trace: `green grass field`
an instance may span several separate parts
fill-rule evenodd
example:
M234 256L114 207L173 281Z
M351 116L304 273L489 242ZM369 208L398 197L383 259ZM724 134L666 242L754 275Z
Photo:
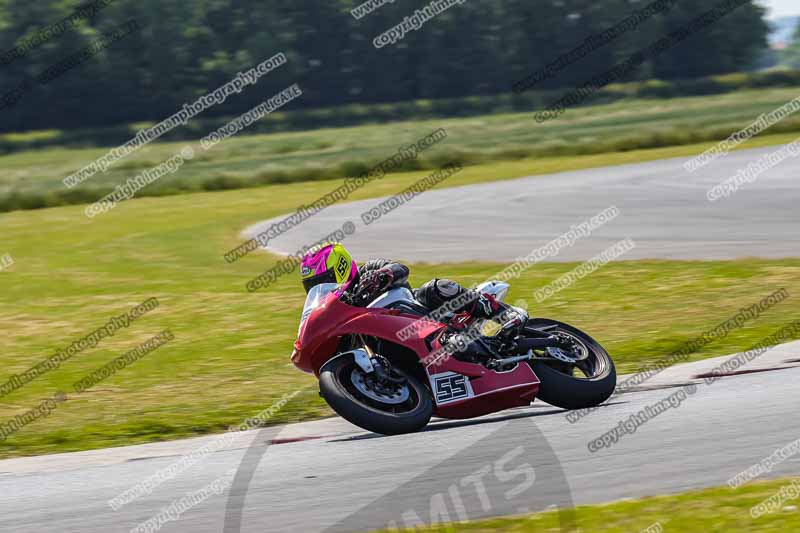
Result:
M245 282L276 263L276 257L257 252L231 265L224 262L222 254L241 242L238 233L250 223L285 213L339 185L331 181L268 186L255 189L140 199L122 204L109 213L89 221L80 206L1 214L0 254L10 253L16 263L0 273L0 383L32 366L148 298L157 297L162 305L127 328L0 400L0 424L23 413L61 389L69 398L48 417L31 423L0 444L0 457L30 455L140 443L222 431L301 387L309 387L271 421L278 423L332 414L313 389L314 378L293 369L288 360L304 295L296 275L284 276L271 288L252 294L245 290ZM624 372L654 360L779 288L786 288L792 295L800 293L800 259L772 260L744 259L726 262L637 261L613 263L535 308L531 314L562 319L586 330L606 345ZM702 150L700 146L605 155L520 161L469 168L447 182L448 186L526 175L533 169L544 172L667 157ZM698 358L727 354L750 346L799 316L800 299L790 298L758 319L692 356ZM168 327L176 339L84 393L73 393L71 384ZM436 275L447 275L467 284L481 281L506 265L459 264L455 265L412 265L412 282L418 284ZM532 298L532 291L572 268L575 264L541 264L514 281L509 299ZM398 192L425 172L391 175L355 193L351 200Z
M410 143L439 128L445 128L449 135L447 139L405 166L406 170L435 168L448 161L458 161L465 165L536 158L625 152L645 148L681 146L727 138L731 133L750 124L762 113L774 110L800 95L800 88L743 91L722 95L669 99L632 99L573 110L555 121L537 125L531 113L501 114L465 118L416 121L265 135L239 135L204 153L200 153L173 175L162 178L139 194L154 196L192 191L229 189L354 176L395 153L399 146ZM0 211L82 203L102 197L127 179L158 165L179 151L187 142L153 143L112 166L107 173L97 174L73 190L67 190L60 181L106 153L110 148L47 148L0 156ZM800 117L789 117L769 130L768 142L773 144L785 137L774 134L800 131ZM31 136L47 134L32 132L23 135Z
M725 487L689 492L679 495L654 497L631 501L622 501L604 505L578 506L574 512L576 531L598 533L636 533L649 531L728 533L787 532L800 531L800 514L797 500L788 501L777 511L755 518L750 515L750 509L776 494L783 487L800 481L795 478L756 483L734 490ZM560 533L562 529L556 511L524 516L483 520L418 530L431 532L510 533L534 532L539 533Z

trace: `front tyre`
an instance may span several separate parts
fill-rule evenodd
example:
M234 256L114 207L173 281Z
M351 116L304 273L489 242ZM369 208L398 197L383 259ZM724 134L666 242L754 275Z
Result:
M555 358L544 357L528 362L541 381L538 397L545 402L557 407L570 410L594 407L603 403L613 394L616 386L616 370L612 359L603 347L590 336L578 329L558 321L546 319L531 319L526 326L552 334L560 333L573 339L580 350L586 350L586 356L579 362L571 364Z
M403 378L402 383L388 382L380 382L371 374L367 374L353 361L352 357L345 356L330 360L320 370L320 390L323 397L335 412L350 422L366 430L385 435L392 435L415 432L425 427L433 414L433 403L427 388L414 376L397 368L392 369Z

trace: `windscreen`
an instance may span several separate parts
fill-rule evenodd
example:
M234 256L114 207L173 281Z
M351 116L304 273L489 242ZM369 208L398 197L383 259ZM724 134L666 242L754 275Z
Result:
M321 305L321 304L329 294L337 289L339 285L335 283L321 283L311 288L307 296L302 312L300 323L298 330L298 335L305 321L314 310Z

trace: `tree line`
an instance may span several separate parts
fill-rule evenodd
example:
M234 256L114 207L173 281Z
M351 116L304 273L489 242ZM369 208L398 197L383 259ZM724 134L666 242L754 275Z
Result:
M350 12L364 2L348 0L100 0L91 2L72 0L0 0L0 131L88 128L161 119L280 51L289 61L248 89L205 112L205 118L243 113L291 84L298 83L304 95L289 106L293 110L416 100L476 97L511 92L513 86L587 42L603 44L537 84L538 89L571 88L612 67L659 38L683 27L715 4L690 0L660 0L662 9L640 14L653 0L567 0L540 2L528 0L468 0L443 10L428 10L439 14L390 45L377 48L373 40L431 3L425 0L395 0L357 18ZM665 53L640 65L629 79L681 80L746 70L754 66L766 47L767 26L762 8L748 0L718 22ZM50 84L30 83L35 77L83 51L83 59ZM102 48L95 44L133 20L138 30ZM601 37L627 20L637 20L631 31L617 31L612 39Z

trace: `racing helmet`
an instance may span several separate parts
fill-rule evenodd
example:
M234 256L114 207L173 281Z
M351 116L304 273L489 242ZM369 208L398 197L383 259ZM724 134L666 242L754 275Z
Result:
M328 243L306 252L301 261L301 275L304 288L307 294L315 286L322 283L334 283L341 284L353 281L357 277L358 268L356 263L346 248L341 243Z

